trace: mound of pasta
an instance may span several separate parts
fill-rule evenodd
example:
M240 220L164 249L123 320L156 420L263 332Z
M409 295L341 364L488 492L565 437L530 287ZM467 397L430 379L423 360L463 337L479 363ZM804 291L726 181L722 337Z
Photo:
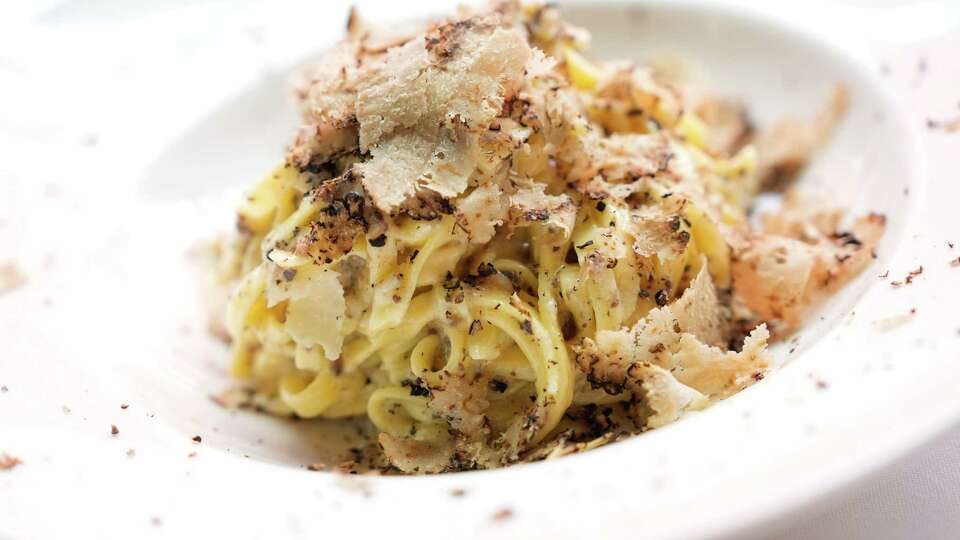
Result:
M375 28L351 14L346 38L303 73L295 88L304 120L283 163L250 192L238 211L238 233L219 248L221 279L235 289L228 302L225 328L232 343L233 375L244 381L253 405L280 416L368 419L377 432L363 458L378 470L424 473L489 468L574 453L669 423L731 395L762 378L772 365L767 342L791 332L814 303L868 266L885 223L880 215L845 220L842 213L790 191L778 213L747 221L753 198L762 191L782 189L826 138L846 105L841 88L811 120L788 120L756 134L741 103L685 87L678 75L662 68L587 59L588 33L563 22L554 6L500 2L481 12L462 9L456 17L408 30Z

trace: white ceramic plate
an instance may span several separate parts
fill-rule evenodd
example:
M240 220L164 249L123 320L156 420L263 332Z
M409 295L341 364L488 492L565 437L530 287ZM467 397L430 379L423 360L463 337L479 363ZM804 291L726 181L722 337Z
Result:
M705 67L715 88L747 99L761 124L784 113L810 114L823 102L833 82L842 81L851 92L852 110L803 179L857 212L886 213L889 227L874 265L818 312L795 338L773 349L784 367L734 398L671 426L582 455L502 470L428 477L345 477L305 470L304 466L351 444L350 432L318 422L289 422L245 412L226 412L207 398L225 387L226 350L208 335L189 249L213 231L228 228L238 193L277 162L294 121L284 84L290 56L261 59L262 73L226 72L209 88L201 68L164 66L180 83L139 78L150 92L133 99L118 97L96 113L112 113L97 151L85 153L63 133L31 164L5 180L0 199L4 255L29 273L28 285L0 297L0 328L4 336L0 369L0 450L22 458L24 465L0 473L0 537L136 538L149 536L254 538L338 536L583 538L589 535L671 538L760 534L778 518L818 500L901 455L960 417L957 316L960 293L947 242L960 227L956 184L926 182L915 137L902 111L881 91L870 66L795 24L699 3L574 4L565 12L592 30L597 55L642 57L667 49ZM925 271L909 285L895 290L888 283L922 264ZM29 177L38 167L50 181L41 188ZM304 40L288 46L306 56ZM250 50L238 50L233 64L241 63Z

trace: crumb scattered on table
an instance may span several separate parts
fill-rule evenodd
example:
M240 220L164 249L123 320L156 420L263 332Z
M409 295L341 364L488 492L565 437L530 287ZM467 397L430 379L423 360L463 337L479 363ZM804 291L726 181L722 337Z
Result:
M897 288L912 283L915 278L923 273L924 269L921 264L918 268L909 272L902 281L895 281L891 282L891 287Z
M5 453L0 454L0 470L9 470L23 463L19 458L18 458Z
M232 387L223 391L218 394L210 395L210 399L220 406L229 410L234 410L250 404L252 400L252 393L249 389L241 387Z
M18 267L14 262L8 262L0 265L0 294L12 291L27 284L27 277Z
M956 118L945 120L927 119L927 128L930 130L941 130L946 133L952 133L960 131L960 117L956 117Z

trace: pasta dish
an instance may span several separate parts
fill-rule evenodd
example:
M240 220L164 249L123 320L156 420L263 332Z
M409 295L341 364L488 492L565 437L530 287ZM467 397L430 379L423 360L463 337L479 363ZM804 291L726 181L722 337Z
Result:
M789 119L755 132L744 105L688 85L670 66L589 59L587 32L562 21L555 6L504 1L415 28L378 28L351 14L346 38L300 75L295 87L303 118L284 161L249 193L238 209L238 232L219 246L218 273L232 288L224 323L232 344L232 373L247 387L251 405L280 416L367 419L377 432L363 458L367 467L396 472L427 473L491 468L578 452L669 423L727 397L763 378L773 366L767 343L794 330L813 305L867 267L885 225L876 213L855 219L788 188L790 180L828 136L845 109L846 95L839 87L819 114L807 120ZM786 190L779 212L757 216L751 210L756 194Z

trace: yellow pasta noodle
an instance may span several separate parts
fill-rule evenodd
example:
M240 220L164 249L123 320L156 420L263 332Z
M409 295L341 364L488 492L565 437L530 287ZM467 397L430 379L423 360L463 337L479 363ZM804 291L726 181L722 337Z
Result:
M863 224L863 241L840 243L830 230L813 240L769 241L773 233L751 228L746 215L759 188L757 154L748 137L720 148L716 133L735 129L713 119L740 117L705 113L672 82L643 66L590 60L586 54L587 33L560 20L553 6L504 1L375 47L376 35L354 31L309 72L301 89L303 122L285 162L252 189L238 210L238 234L221 249L220 272L235 287L227 307L225 327L232 340L233 375L251 387L254 404L270 412L304 418L352 418L367 422L378 432L365 465L393 472L435 472L496 467L522 460L555 457L591 448L674 420L761 379L771 362L764 348L771 333L786 333L823 287L816 276L829 275L837 283L856 274L866 262L857 250L870 248L883 229L875 220ZM772 305L761 293L777 272L754 262L774 251L811 277L793 287L790 306Z

